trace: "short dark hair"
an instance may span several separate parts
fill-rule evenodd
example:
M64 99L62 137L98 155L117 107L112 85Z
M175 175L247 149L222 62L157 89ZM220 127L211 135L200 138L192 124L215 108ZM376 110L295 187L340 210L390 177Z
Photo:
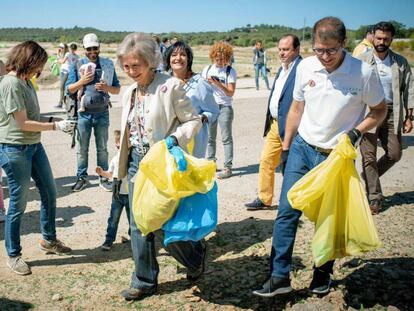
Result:
M374 25L368 25L366 29L366 34L365 32L366 36L368 34L373 34L374 32Z
M187 56L187 70L192 72L193 54L191 47L185 42L183 41L177 41L169 47L167 49L164 56L164 62L166 67L166 71L168 71L171 69L170 62L171 56L174 51L180 50L184 50Z
M342 43L346 38L346 29L344 24L339 18L330 16L329 17L325 17L316 22L313 27L313 36L312 41L315 42L315 38L317 37L323 41L329 40L330 39L337 40Z
M165 43L169 41L170 40L166 37L165 36L162 40L162 43Z
M296 35L292 34L286 34L282 36L279 40L279 41L286 38L292 38L293 44L294 49L298 48L300 45L300 41L298 37Z
M48 58L47 53L37 42L29 40L31 41L26 41L15 46L10 50L6 64L6 68L7 72L15 71L17 76L27 75L33 73L34 70L38 70L42 68L46 63Z
M384 32L391 32L391 34L394 38L395 32L395 28L393 24L389 22L382 21L374 25L373 30L374 35L376 31L379 30L383 31Z

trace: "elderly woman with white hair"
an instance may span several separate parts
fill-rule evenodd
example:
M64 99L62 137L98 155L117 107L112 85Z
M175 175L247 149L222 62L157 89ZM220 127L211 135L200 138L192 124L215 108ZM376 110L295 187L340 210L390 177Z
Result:
M117 51L118 63L134 82L124 93L122 101L123 107L121 129L121 139L118 179L128 176L130 205L132 206L134 184L132 180L138 169L139 163L154 143L164 139L172 145L178 145L184 149L202 125L200 116L195 112L190 101L186 96L179 80L175 78L155 71L161 59L158 46L154 39L149 35L142 33L133 33L126 36ZM162 230L143 236L132 220L131 225L131 246L136 269L132 274L131 286L120 294L127 300L138 300L155 293L157 289L159 268L156 258L154 235L162 236ZM200 277L204 271L205 245L201 242L184 241L169 244L166 249L173 257L187 268L187 280L194 281ZM134 219L133 211L131 207L131 219Z

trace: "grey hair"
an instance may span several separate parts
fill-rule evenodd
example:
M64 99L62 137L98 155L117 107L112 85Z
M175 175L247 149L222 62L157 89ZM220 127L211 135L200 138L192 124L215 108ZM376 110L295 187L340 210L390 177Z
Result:
M155 69L158 67L161 61L161 56L160 49L154 38L150 35L145 33L140 32L136 32L127 35L123 40L119 46L116 53L118 66L123 67L122 58L127 55L132 53L136 55L146 61L150 68Z

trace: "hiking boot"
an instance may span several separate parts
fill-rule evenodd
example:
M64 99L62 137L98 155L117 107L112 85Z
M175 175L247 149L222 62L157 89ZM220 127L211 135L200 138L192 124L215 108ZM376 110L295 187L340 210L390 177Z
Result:
M139 300L152 295L154 294L156 290L155 289L151 290L147 290L136 288L128 288L130 289L123 290L121 293L122 297L124 297L124 299L128 301L133 300Z
M86 179L80 177L72 187L72 189L74 192L78 192L84 189L89 183Z
M203 274L205 270L205 261L207 253L207 248L205 244L203 242L203 256L202 261L200 265L197 269L189 269L188 268L186 277L188 281L193 282L194 282L200 278Z
M217 174L217 178L220 179L226 179L232 176L232 172L231 168L223 168L225 169L221 172Z
M7 261L7 266L15 273L19 275L28 275L32 273L31 270L30 266L23 260L21 256L18 256L14 257L9 257Z
M309 289L312 293L316 294L321 295L327 294L330 290L332 283L329 273L316 269L314 269L313 276L313 278L309 287Z
M287 278L283 278L271 277L263 284L262 288L253 291L252 293L257 296L270 298L280 294L286 294L292 291L290 280Z
M379 214L380 211L382 206L382 203L380 199L373 199L369 201L369 205L371 212L372 215L376 215Z
M112 182L107 178L101 177L100 180L99 186L105 190L105 191L112 192Z
M105 242L100 246L101 250L106 251L110 251L112 246L112 244L108 242Z
M250 203L245 204L245 206L248 208L246 209L252 211L257 210L262 210L268 208L270 208L270 205L267 205L262 202L259 198L256 198L255 200Z
M41 240L40 245L41 250L45 251L48 254L67 255L71 253L72 249L66 246L60 241L58 240L50 242L45 240Z

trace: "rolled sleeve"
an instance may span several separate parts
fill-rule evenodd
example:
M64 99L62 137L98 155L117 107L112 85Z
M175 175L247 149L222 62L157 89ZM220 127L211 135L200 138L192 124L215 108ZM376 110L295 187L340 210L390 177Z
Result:
M180 85L176 85L173 91L174 93L174 110L176 115L178 119L181 124L179 125L174 133L172 133L177 139L180 146L186 146L195 135L201 127L201 120L200 116L196 113L192 105L191 100L187 97L184 89Z

